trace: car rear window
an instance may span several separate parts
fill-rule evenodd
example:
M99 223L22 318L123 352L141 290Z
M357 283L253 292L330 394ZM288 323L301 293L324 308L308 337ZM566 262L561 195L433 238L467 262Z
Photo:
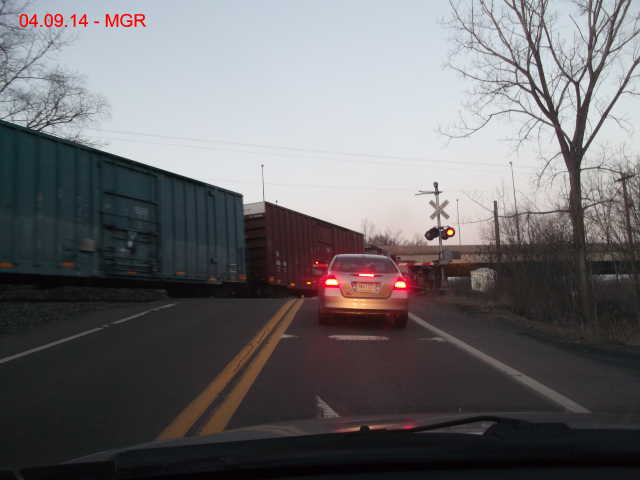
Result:
M391 260L383 258L370 258L348 257L339 257L334 260L331 270L339 272L355 272L384 273L396 273L398 271L394 264Z

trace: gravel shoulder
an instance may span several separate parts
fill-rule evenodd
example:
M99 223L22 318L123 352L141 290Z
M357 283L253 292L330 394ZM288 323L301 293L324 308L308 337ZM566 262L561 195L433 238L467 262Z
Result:
M87 287L63 287L48 289L39 289L26 285L2 285L0 289L0 336L19 334L47 325L64 323L91 312L121 308L134 305L141 305L167 299L166 293L162 290L138 289L114 289Z
M131 303L117 302L79 302L75 303L67 302L2 302L0 306L0 335L8 335L22 333L47 324L64 322L86 313L119 308L131 305Z

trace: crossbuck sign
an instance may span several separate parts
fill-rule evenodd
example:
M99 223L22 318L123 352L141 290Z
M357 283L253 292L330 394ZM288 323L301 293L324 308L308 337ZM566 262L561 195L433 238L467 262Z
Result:
M444 202L438 206L437 205L433 200L430 200L429 203L434 209L434 212L429 216L432 220L436 218L439 214L446 219L449 219L449 215L444 211L444 208L449 204L449 200L444 200Z

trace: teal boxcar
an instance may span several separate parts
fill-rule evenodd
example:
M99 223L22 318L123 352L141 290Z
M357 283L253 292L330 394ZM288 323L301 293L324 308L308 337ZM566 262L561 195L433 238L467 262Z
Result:
M237 193L9 123L0 121L0 279L78 278L87 279L135 280L166 285L193 284L211 285L244 283L246 279L244 224L242 195Z

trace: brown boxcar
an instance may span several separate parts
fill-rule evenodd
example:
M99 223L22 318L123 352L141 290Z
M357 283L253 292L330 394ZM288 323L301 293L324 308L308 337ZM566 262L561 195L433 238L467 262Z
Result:
M288 289L297 292L315 293L317 279L333 256L340 253L364 253L364 239L363 234L269 202L258 202L244 205L246 247L248 267L248 281L253 293L258 295L272 293L276 290Z

